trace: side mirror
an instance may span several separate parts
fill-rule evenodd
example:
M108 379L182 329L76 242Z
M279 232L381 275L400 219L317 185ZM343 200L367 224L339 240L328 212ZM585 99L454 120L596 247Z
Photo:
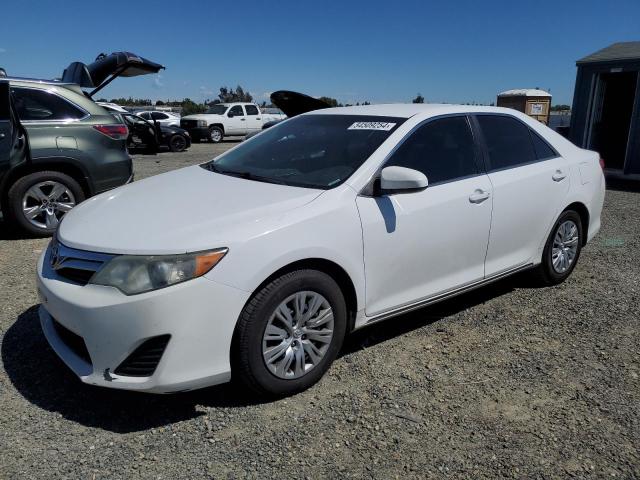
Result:
M230 118L233 118L235 116L234 113L230 112L226 115Z
M408 168L396 166L391 166L383 168L380 179L380 194L399 193L407 193L425 189L428 185L428 178L420 171Z

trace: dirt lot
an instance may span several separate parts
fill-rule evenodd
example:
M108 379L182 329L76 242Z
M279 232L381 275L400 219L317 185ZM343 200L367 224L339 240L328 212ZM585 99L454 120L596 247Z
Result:
M80 384L48 347L37 323L33 265L47 241L14 238L0 222L0 320L2 367L0 371L0 478L287 478L500 478L504 477L533 478L640 478L640 188L634 187L608 191L601 232L583 253L576 271L564 285L543 289L530 288L525 277L510 279L445 303L390 320L354 335L324 380L310 390L289 399L262 404L227 385L174 396L155 396L105 390ZM232 144L195 146L187 153L135 158L136 176L140 178L202 161Z

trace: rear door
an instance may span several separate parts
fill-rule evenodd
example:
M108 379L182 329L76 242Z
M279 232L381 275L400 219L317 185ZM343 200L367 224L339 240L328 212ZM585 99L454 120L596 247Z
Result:
M539 135L523 122L510 115L480 114L475 116L485 147L485 153L488 163L488 173L493 187L493 210L490 237L485 268L488 277L532 262L562 207L569 188L569 169L566 161Z
M248 133L260 131L263 125L262 116L257 106L252 104L248 104L244 106L246 111L247 127Z
M242 105L233 105L227 113L227 119L225 123L225 134L230 135L247 135L247 121Z
M431 120L416 129L395 151L385 165L406 167L421 171L428 177L429 185L424 191L386 195L374 197L361 195L356 200L362 222L366 283L366 315L373 316L407 305L429 299L457 288L483 279L485 258L489 235L492 205L490 182L480 163L480 155L466 116L462 115Z
M27 160L27 148L26 135L13 109L10 90L8 81L0 81L0 181L11 168Z

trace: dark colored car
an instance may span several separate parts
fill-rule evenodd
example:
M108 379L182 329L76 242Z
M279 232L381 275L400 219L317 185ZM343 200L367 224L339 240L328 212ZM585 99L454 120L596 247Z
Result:
M51 235L66 212L88 197L133 181L132 162L126 147L128 132L127 126L90 98L119 75L126 77L158 72L163 67L131 53L119 52L110 55L101 55L90 65L74 62L64 72L61 81L3 77L9 86L16 113L26 133L23 141L27 154L22 160L0 163L0 200L5 226L9 222L34 235ZM92 90L86 94L83 88Z
M127 146L130 151L143 151L147 153L155 153L165 148L173 152L180 152L185 150L191 146L191 138L189 132L179 127L162 125L157 122L150 122L135 114L112 111L112 115L117 118L121 118L127 126L129 130L129 135L127 141Z

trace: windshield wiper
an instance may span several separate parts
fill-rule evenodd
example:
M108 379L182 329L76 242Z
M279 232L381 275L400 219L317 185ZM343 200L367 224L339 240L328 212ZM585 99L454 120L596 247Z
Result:
M282 180L275 179L270 177L258 175L252 173L248 171L241 171L221 169L220 167L216 166L214 162L213 162L208 165L208 169L213 172L225 175L233 176L244 179L264 182L284 185L288 185L288 183Z

